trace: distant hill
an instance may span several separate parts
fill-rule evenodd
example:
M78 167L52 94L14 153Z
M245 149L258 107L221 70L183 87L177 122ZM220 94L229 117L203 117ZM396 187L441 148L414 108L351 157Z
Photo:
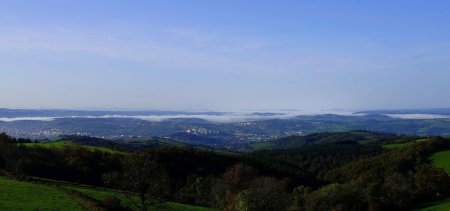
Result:
M376 132L368 131L359 131L341 132L332 132L316 133L304 136L291 136L275 140L254 143L249 146L254 149L280 149L297 148L305 145L323 143L353 142L357 142L376 141L394 139L399 137L393 134Z
M151 164L159 167L151 172L163 173L161 180L150 182L154 184L167 179L171 184L158 194L167 191L167 202L162 210L211 210L203 207L214 207L221 210L228 206L228 193L237 198L251 192L247 201L253 204L253 196L271 203L252 210L277 210L271 205L277 203L277 207L310 207L304 210L330 210L344 208L343 210L375 210L380 207L390 210L412 210L420 205L430 202L439 202L450 197L450 177L442 168L448 167L448 152L450 148L450 140L442 137L419 138L358 130L347 132L328 132L303 136L294 136L269 142L275 149L259 150L247 153L224 153L181 147L164 147L129 153L106 153L103 147L83 146L67 147L63 144L87 143L102 144L109 142L100 138L65 136L65 139L54 140L47 143L23 142L0 132L0 171L5 175L0 177L0 210L34 209L38 208L51 209L77 210L77 202L87 207L86 202L99 207L114 205L118 208L127 206L121 202L124 195L110 192L119 188L131 193L133 187L116 185L105 181L105 175L114 182L131 181L134 188L136 176L115 178L113 176L135 171L139 174ZM114 142L132 145L146 143L146 138L135 137ZM386 143L404 144L400 147L386 148ZM15 176L27 182L19 182L5 176ZM171 139L161 139L158 141L170 143ZM27 181L35 181L41 184L32 184ZM293 147L279 149L275 147ZM396 203L401 200L408 203ZM191 204L197 206L187 206L183 204ZM404 142L409 139L415 142ZM379 200L381 196L387 200Z
M100 138L87 136L69 135L62 135L64 136L60 136L60 140L63 141L69 141L75 144L93 146L105 147L110 148L119 148L119 144L116 143L112 141Z
M15 118L1 117L2 111L7 113L11 110L0 109L0 132L4 132L18 138L49 139L67 134L81 134L89 136L101 137L112 140L136 137L150 138L155 137L168 137L184 143L224 147L231 147L232 145L247 144L265 140L274 140L296 134L305 135L324 132L336 132L360 130L368 130L386 133L426 136L450 136L450 118L428 119L424 118L420 119L406 119L390 117L382 114L352 115L337 115L333 114L296 116L291 118L281 119L277 118L275 113L254 113L252 118L258 117L258 120L237 122L213 122L203 119L201 115L194 116L180 115L180 117L161 120L156 119L165 117L154 115L150 120L144 117L136 118L126 118L122 116L109 116L105 118L82 117L76 118L43 118L39 122L40 117L30 118ZM217 115L212 118L227 120L227 115ZM187 134L181 132L200 130L207 132ZM24 116L28 110L21 111Z
M184 132L179 132L168 135L170 138L180 142L185 143L197 145L216 146L221 146L226 144L226 141L217 139L210 137Z
M89 146L96 147L101 147L110 149L114 150L125 151L138 151L146 149L160 148L165 147L182 147L202 149L214 149L209 147L208 148L210 142L204 140L210 140L209 138L201 137L197 137L197 142L193 142L187 141L188 139L184 141L165 138L156 137L148 138L140 138L136 137L132 138L126 138L112 141L110 140L94 137L87 136L69 135L64 135L56 142L69 142L73 144ZM190 138L194 139L196 138L190 137Z

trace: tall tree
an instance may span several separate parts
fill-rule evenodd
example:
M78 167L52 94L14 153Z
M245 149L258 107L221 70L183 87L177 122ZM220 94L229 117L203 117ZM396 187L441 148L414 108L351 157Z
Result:
M156 162L146 152L141 152L139 153L134 153L125 159L123 165L123 171L108 175L105 179L106 182L116 186L134 206L143 211L147 211L150 206L164 202L167 198L167 194L170 188L168 175L163 167Z

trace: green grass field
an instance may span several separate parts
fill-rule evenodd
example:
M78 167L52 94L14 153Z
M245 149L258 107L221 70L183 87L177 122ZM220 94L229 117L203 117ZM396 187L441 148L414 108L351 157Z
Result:
M419 139L414 141L403 143L399 143L387 144L383 145L383 148L390 149L396 149L406 147L418 142L422 142L430 140L426 138L422 138L424 139Z
M406 147L415 143L411 142L406 142L408 143L403 143L387 144L383 145L383 148L390 149L396 149Z
M80 192L84 194L89 197L98 201L102 201L109 196L115 196L119 198L122 206L126 207L133 208L130 202L128 202L126 198L107 189L89 187L70 185L66 185L63 187L70 189ZM216 209L203 207L199 206L189 205L171 202L167 202L162 204L153 206L150 210L157 211L169 210L174 211L216 211Z
M121 206L126 207L133 207L131 203L127 201L127 199L123 196L118 195L120 194L115 194L115 193L109 190L100 188L90 187L71 185L64 185L65 188L77 191L78 192L85 194L86 196L90 198L98 201L102 201L108 197L113 196L119 197Z
M57 142L41 143L23 143L19 145L21 145L31 147L41 147L45 148L62 149L65 147L82 147L92 151L100 151L114 154L117 153L125 153L116 150L102 147L90 146L74 144L69 141L55 141Z
M429 159L436 167L444 169L449 175L450 173L450 151L443 151L432 154L429 158ZM445 211L450 210L450 199L445 200L440 202L432 203L418 210L423 211Z
M93 199L100 201L101 201L108 197L114 195L111 191L105 189L97 188L87 187L72 185L64 185L64 187L69 189L77 191L82 193Z
M446 211L450 210L450 199L447 199L447 200L435 203L429 204L428 206L418 209L418 211Z
M0 210L80 210L86 210L78 202L72 199L60 190L53 186L20 181L0 177ZM84 194L90 198L98 201L102 201L109 196L117 196L121 201L122 206L133 208L129 202L122 196L118 195L110 190L101 188L80 186L67 184L62 186L68 189L74 190ZM189 205L171 202L168 202L154 206L149 210L158 211L166 210L181 211L214 211L217 209L208 208L199 206Z
M8 179L0 176L0 210L84 210L83 207L73 200L57 189L50 186L36 184Z
M450 173L450 151L440 151L442 152L438 152L431 155L430 159L435 166L444 169L449 175Z

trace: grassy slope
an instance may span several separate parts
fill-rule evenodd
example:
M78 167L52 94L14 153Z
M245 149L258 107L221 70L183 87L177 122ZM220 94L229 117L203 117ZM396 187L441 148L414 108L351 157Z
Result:
M441 151L443 152L438 152L433 154L430 158L430 159L434 165L445 170L449 175L450 173L450 151Z
M69 141L55 141L48 143L22 143L22 145L29 147L41 147L55 149L62 149L69 146L79 147L83 147L93 151L96 150L109 153L125 153L107 148L74 144ZM65 188L71 189L82 193L95 200L100 201L104 200L106 197L115 195L111 191L106 189L71 185L64 185ZM212 211L217 209L209 208L191 205L189 205L171 202L166 203L155 206L151 209L156 211L163 210L186 211ZM118 198L122 201L121 202L122 206L129 207L133 207L123 196ZM31 209L37 207L35 204L31 204L28 208L23 209ZM0 203L4 201L6 202L8 197L6 195L5 198L0 198ZM42 185L38 185L42 188L52 189L52 187ZM54 192L60 194L64 197L64 194L58 190L54 189ZM55 206L48 209L60 208L58 204L53 203ZM18 182L26 185L36 185L35 184L23 182ZM52 202L44 200L41 200L43 204L48 203L52 203ZM80 205L73 201L77 206L81 209ZM13 199L12 202L17 202L17 200ZM70 210L78 210L76 209L67 208ZM19 181L9 180L13 182L17 182ZM10 186L15 186L15 183ZM2 207L3 208L0 204L0 211ZM68 200L72 200L69 197ZM64 207L60 207L62 208L67 209Z
M446 211L450 210L450 199L447 199L447 200L440 202L431 204L423 208L419 209L419 211Z
M443 152L438 152L431 155L429 159L430 159L433 164L437 167L444 169L449 175L450 173L450 151L441 151ZM433 203L425 207L420 209L420 211L445 211L450 210L450 199L448 199L441 202Z
M0 177L0 210L37 210L35 209L44 210L84 210L81 205L59 190L51 186L20 181ZM64 187L70 189L83 193L93 199L100 201L104 200L106 197L115 195L114 193L107 189L89 187L70 185L64 185ZM167 202L153 207L151 210L157 211L162 210L187 211L214 211L215 209L191 205L180 204L180 203ZM124 197L119 197L123 206L132 207L126 200Z
M93 151L97 150L100 151L114 154L115 153L124 153L122 152L111 149L102 147L91 146L74 144L70 142L66 141L56 141L58 142L40 143L22 143L21 145L32 147L38 147L59 149L63 149L65 147L70 147L68 146L77 147L82 147Z
M419 139L414 141L401 143L384 144L383 147L383 148L390 149L394 149L406 147L418 142L428 141L430 139L426 139L427 138L423 139Z
M102 201L106 198L110 196L114 196L116 194L114 194L110 191L106 189L99 188L87 187L71 185L64 185L64 187L84 194L90 198L91 198L98 201ZM119 197L122 206L127 207L132 207L132 204L129 203L125 198L126 197Z
M249 148L252 150L275 149L298 148L308 144L321 143L326 143L348 141L356 141L362 143L374 142L383 138L392 138L396 135L388 134L371 132L359 131L350 131L348 132L337 132L315 133L304 136L290 136L274 140L267 141L261 142L257 142L249 144Z
M1 177L0 178L0 210L34 210L38 209L47 210L83 210L82 206L55 188L48 186L13 180Z
M65 188L71 189L82 193L93 199L94 199L98 201L103 201L106 197L110 196L117 195L107 189L87 187L70 185L66 185ZM157 205L152 207L151 210L157 211L161 210L186 211L215 211L216 209L197 206L177 203L172 202L168 202L163 204ZM122 206L129 207L134 207L122 196L118 196L121 201Z
M383 148L389 149L393 149L402 148L413 144L413 142L406 142L408 143L403 143L387 144L383 145Z

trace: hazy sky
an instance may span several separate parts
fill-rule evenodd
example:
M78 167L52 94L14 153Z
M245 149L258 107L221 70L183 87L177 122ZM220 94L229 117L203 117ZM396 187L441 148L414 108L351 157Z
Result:
M315 110L335 108L353 109L450 107L450 1L427 0L320 1L206 0L154 1L38 0L0 0L0 107L43 108L100 108L161 109L179 110L190 109L229 110L254 109L292 109Z

